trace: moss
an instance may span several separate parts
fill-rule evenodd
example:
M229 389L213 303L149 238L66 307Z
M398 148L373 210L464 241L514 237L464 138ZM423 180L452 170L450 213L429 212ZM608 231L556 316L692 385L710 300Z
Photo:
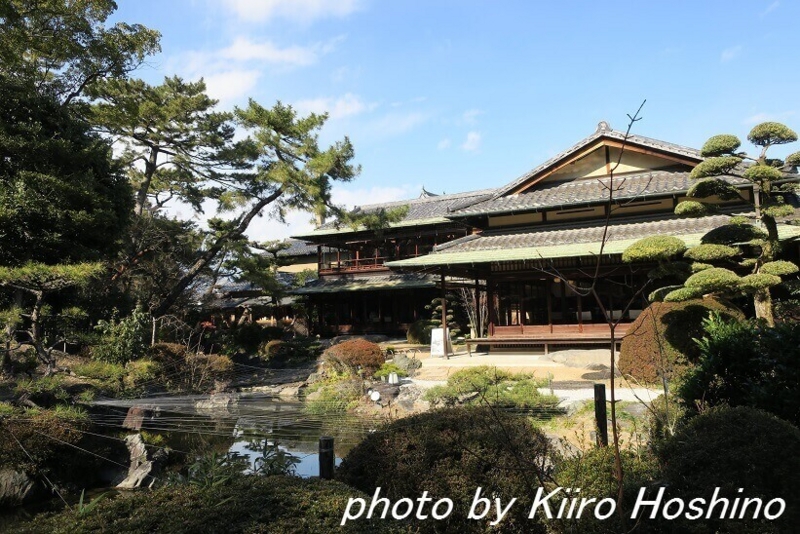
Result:
M759 273L768 274L778 276L783 276L795 274L800 270L796 264L792 262L783 260L777 260L775 261L767 262L762 265L759 270Z
M684 257L695 261L708 262L729 260L741 254L739 249L727 245L711 244L701 244L686 251Z
M685 252L686 246L684 242L676 237L668 236L652 236L640 240L628 247L622 254L622 261L627 262L666 261L679 256Z
M728 134L718 134L708 139L701 149L701 155L704 157L715 157L734 153L741 146L741 142L737 136Z
M796 133L785 125L775 122L766 122L755 125L747 136L748 140L754 144L760 146L764 146L782 144L797 141L798 138Z

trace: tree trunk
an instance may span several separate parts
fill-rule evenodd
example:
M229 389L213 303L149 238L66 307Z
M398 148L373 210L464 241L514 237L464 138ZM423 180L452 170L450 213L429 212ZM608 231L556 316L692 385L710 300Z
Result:
M209 265L226 244L232 240L239 237L245 232L255 216L259 214L262 209L277 199L283 192L282 186L271 195L256 202L241 220L235 229L218 237L206 251L202 252L192 266L176 283L155 309L152 313L153 317L160 317L166 314L186 289L195 279L205 267Z
M44 302L44 293L40 291L33 292L36 299L31 312L31 329L30 331L31 341L38 357L46 366L45 376L51 375L55 367L55 360L52 356L52 351L46 350L43 344L41 325L41 312Z
M758 319L764 320L769 327L774 327L774 320L772 300L769 288L758 290L754 295L754 302L755 314Z

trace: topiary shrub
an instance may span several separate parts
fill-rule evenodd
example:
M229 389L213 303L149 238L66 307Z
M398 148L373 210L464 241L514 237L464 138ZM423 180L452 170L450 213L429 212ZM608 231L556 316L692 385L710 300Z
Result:
M425 490L434 501L445 497L454 500L454 510L448 517L439 521L412 521L413 532L492 532L486 520L467 520L470 504L479 486L484 496L500 498L506 503L512 498L531 503L550 462L552 445L544 433L532 426L527 419L488 408L451 408L419 414L396 421L368 436L345 457L336 475L339 480L371 495L380 486L382 495L394 499L406 498L417 499ZM538 518L528 519L528 507L517 504L495 531L534 533L547 531Z
M330 347L323 354L323 358L335 369L339 371L348 371L356 375L360 370L365 377L371 377L385 362L385 357L379 345L364 339L359 338L355 339L351 339Z
M724 317L742 319L744 314L716 299L708 298L678 302L655 302L643 311L632 324L622 341L618 365L621 372L641 382L649 384L659 383L663 377L671 380L681 375L689 365L697 360L700 352L692 339L702 337L703 332L702 321L713 311L719 311Z
M761 498L765 504L772 499L781 498L786 500L786 512L776 521L753 520L753 505L745 519L730 520L708 519L670 522L674 532L690 532L763 533L792 532L800 522L800 502L796 490L797 474L800 470L800 430L768 413L748 407L714 409L696 417L658 448L657 452L668 488L664 501L673 497L683 497L688 504L690 499L701 497L710 500L714 489L719 487L719 496L732 500L736 498Z
M433 327L430 320L420 319L410 324L406 336L408 343L424 345L430 344L431 340L431 331Z
M713 316L703 322L704 334L698 343L699 357L697 365L687 374L676 392L689 410L696 412L708 406L750 406L768 411L800 426L800 323L782 323L770 329L754 321L727 321L717 316Z
M380 533L409 532L393 521L358 519L339 526L349 499L357 497L369 500L369 496L334 481L311 480L280 476L261 477L251 476L238 476L228 483L205 487L194 485L185 485L166 487L153 491L132 492L99 502L88 514L77 507L46 517L39 517L34 521L19 528L21 533L37 533L46 532L57 534L99 532L117 532L121 533L156 532L176 534L191 534L203 532L234 534L306 534L311 532Z

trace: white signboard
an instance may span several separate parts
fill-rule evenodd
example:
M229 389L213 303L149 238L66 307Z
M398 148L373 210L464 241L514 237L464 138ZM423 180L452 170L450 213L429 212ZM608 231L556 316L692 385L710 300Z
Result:
M445 329L439 328L435 328L431 330L431 356L446 356L453 353L449 336L449 332Z

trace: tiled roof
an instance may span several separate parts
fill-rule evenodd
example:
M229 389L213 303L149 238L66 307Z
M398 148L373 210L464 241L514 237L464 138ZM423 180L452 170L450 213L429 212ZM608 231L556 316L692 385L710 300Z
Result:
M447 218L452 210L458 207L480 201L490 197L495 192L494 188L453 194L445 194L437 196L427 196L414 199L359 206L354 209L354 213L368 213L375 212L381 209L389 210L408 206L408 211L405 217L397 223L391 223L391 227L404 227L422 224L430 224L448 222ZM338 228L334 220L319 227L310 233L296 237L301 238L336 233L345 233L355 231L347 227Z
M563 159L568 157L578 151L603 137L620 141L625 141L625 134L611 129L607 123L601 122L595 132L581 141L550 159L503 187L497 189L493 197L497 198L513 190L534 176ZM626 142L648 148L671 153L700 161L702 157L699 150L638 135L629 135Z
M435 266L574 257L599 255L603 231L602 223L595 222L579 226L543 229L535 231L485 233L478 237L468 236L439 247L432 253L422 257L386 263L392 269L416 268L421 269ZM692 219L672 218L644 220L637 222L612 222L609 228L608 240L603 248L603 254L619 254L639 239L654 235L669 235L681 238L689 246L698 245L702 236L712 229L728 222L729 218L726 214ZM800 226L780 225L779 232L781 239L797 238L800 234Z
M364 291L436 287L436 277L411 273L405 274L392 273L383 275L367 276L345 276L334 278L321 278L307 284L303 287L292 291L293 294L305 294L334 293L342 291Z
M610 178L605 177L596 179L586 179L540 184L533 190L518 194L494 198L475 203L455 211L449 216L458 217L479 214L501 214L607 201ZM615 200L630 200L639 197L685 193L694 182L686 172L653 171L639 174L615 176L613 184ZM730 184L741 185L748 183L743 179L732 177L724 177Z
M311 255L317 255L317 245L309 245L300 240L294 239L287 239L286 241L290 243L290 247L280 251L276 254L280 257L293 257Z

